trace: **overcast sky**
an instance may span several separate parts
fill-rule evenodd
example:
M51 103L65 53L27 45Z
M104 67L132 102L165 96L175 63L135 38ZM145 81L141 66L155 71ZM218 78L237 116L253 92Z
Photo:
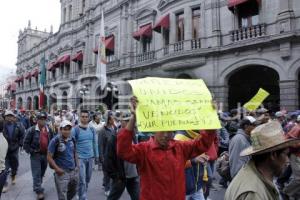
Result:
M57 32L59 26L60 20L60 0L11 0L7 1L1 1L0 18L0 26L1 24L0 39L0 84L6 81L7 77L10 75L15 74L16 69L17 53L17 41L20 28L23 30L28 24L28 20L31 20L31 26L34 30L36 26L38 29L43 31L45 28L48 32L50 30L50 26L53 25L53 31Z

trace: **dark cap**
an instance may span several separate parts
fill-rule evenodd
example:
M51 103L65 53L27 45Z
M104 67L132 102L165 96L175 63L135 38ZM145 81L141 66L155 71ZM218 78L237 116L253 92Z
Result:
M39 112L36 117L38 118L36 119L43 119L41 118L47 119L47 113L45 112Z

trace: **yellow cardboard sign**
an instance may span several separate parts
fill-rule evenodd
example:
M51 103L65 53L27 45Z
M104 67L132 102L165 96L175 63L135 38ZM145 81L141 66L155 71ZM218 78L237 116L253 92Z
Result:
M169 79L171 78L152 78L147 78L128 81L132 87L134 95L138 98L137 117L137 126L139 131L147 132L164 131L187 130L212 129L217 129L221 127L216 110L213 109L211 102L212 98L210 93L203 80Z
M252 111L256 110L269 95L269 93L263 89L261 88L260 88L256 95L248 102L247 102L243 107L250 111Z

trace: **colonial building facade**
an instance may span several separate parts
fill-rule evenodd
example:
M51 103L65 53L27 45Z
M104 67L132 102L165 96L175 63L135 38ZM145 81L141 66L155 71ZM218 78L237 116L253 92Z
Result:
M120 107L128 100L126 95L130 94L130 87L122 82L127 80L141 78L148 76L179 78L200 78L204 80L218 101L222 102L225 110L236 107L238 103L244 104L262 87L270 93L264 105L271 109L278 109L282 107L288 110L299 109L300 28L300 1L296 0L145 0L61 0L61 24L57 33L45 32L32 29L30 23L25 30L20 32L18 41L17 86L15 93L17 106L29 109L38 109L39 87L39 67L41 58L45 55L47 62L46 85L45 90L47 108L73 109L83 105L93 109L103 101L110 109L114 103L118 102ZM101 10L104 10L108 84L102 89L95 75L97 58L97 47L99 39L101 16Z

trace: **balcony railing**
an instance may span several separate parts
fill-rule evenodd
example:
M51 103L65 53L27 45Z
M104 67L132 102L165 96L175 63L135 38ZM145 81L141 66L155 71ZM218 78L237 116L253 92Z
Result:
M265 24L259 24L254 26L243 28L236 30L230 32L231 36L232 43L233 42L240 41L258 37L265 36L266 34L266 28Z
M174 44L174 52L179 52L184 50L184 41L180 41Z
M148 61L150 60L154 60L155 58L155 51L151 51L147 52L140 54L137 55L136 58L137 63L142 62Z
M191 40L191 49L194 50L192 49L197 49L201 48L201 39L199 38L200 39L195 39Z
M107 68L109 69L114 68L120 66L120 60L118 59L116 60L114 60L107 63Z

